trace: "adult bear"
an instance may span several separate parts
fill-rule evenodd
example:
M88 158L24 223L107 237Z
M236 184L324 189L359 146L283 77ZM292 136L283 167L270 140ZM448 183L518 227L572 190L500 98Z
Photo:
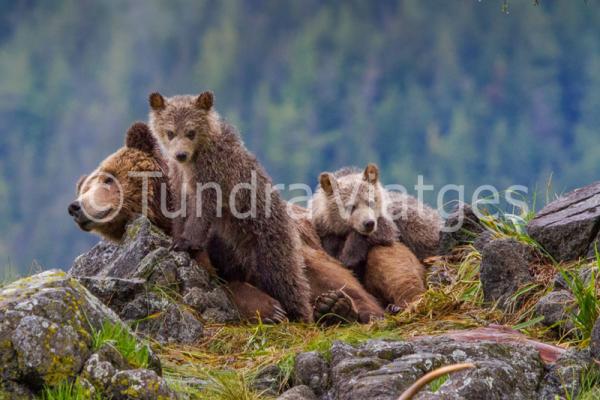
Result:
M143 213L145 204L147 218L170 235L173 221L165 216L170 207L171 195L168 183L168 167L147 125L139 122L132 125L127 132L125 146L103 160L93 172L80 178L77 184L77 198L69 207L69 212L82 230L94 232L111 241L119 242L124 234L127 223ZM357 320L364 323L383 316L383 310L374 297L367 293L355 277L336 260L328 255L321 247L318 237L302 208L294 207L300 216L295 220L302 242L302 253L310 288L310 298L314 306L314 319L329 322L340 321L330 315L335 314L346 320ZM244 281L243 277L228 277L228 288L234 302L245 319L254 321L258 312L263 320L278 320L281 313L281 306L276 300ZM197 255L196 259L210 270L213 263L217 272L221 269L219 263L229 262L226 249L221 249L218 239L212 240L208 250L208 258L205 253ZM166 187L165 193L161 202L161 187ZM146 175L144 180L139 173ZM144 190L148 196L143 196Z

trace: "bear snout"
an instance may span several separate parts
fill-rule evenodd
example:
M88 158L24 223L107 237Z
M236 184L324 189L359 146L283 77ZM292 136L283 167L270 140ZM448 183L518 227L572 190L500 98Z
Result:
M375 221L373 220L368 220L364 222L363 225L365 232L370 233L374 230L375 226Z
M187 152L177 152L175 155L176 160L180 162L184 162L187 160L188 156Z
M79 201L73 201L68 207L68 213L73 217L78 217L81 213L81 205Z

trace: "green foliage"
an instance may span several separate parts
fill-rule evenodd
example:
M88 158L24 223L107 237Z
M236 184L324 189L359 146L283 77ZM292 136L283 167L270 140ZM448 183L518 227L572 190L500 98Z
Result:
M77 380L72 382L65 381L54 387L44 387L39 400L101 400L100 395L92 396L89 389L82 385Z
M581 276L580 271L576 269L571 271L563 269L559 270L565 280L568 287L575 299L578 309L577 313L573 314L572 319L575 325L578 338L582 343L582 345L586 345L589 341L594 325L600 314L600 298L598 298L596 287L597 273L600 266L600 256L596 248L596 266L592 267L588 278Z
M449 376L450 375L446 374L435 379L431 382L429 384L429 390L434 393L438 391L443 384L448 380Z
M131 333L127 327L119 323L115 324L105 320L100 330L93 332L93 351L96 351L105 345L113 346L125 359L133 368L144 368L148 367L150 350L147 344L143 343L135 335Z
M534 7L530 1L510 1L510 15L502 13L498 1L464 2L410 0L334 2L311 0L293 2L228 0L216 3L190 0L127 2L58 0L50 2L4 2L0 18L0 122L0 257L10 254L22 272L33 258L45 266L66 266L97 239L78 230L66 213L78 176L94 169L99 161L122 145L124 132L132 121L147 118L147 93L158 89L167 95L213 89L220 114L238 126L247 145L258 156L277 183L303 182L315 187L319 172L373 161L380 165L384 183L399 183L411 189L420 173L428 184L464 183L467 195L478 185L491 184L503 189L515 183L533 187L554 172L558 192L596 180L600 162L598 134L600 98L599 6L581 1L543 2Z
M565 396L567 400L594 400L600 398L600 368L596 365L592 365L583 370L579 380L580 386L577 393L565 392Z

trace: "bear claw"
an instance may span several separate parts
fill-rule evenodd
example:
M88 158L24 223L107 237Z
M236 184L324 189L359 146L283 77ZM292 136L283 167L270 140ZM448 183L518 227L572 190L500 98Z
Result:
M324 293L317 297L314 304L314 319L319 323L325 325L333 325L343 323L354 322L358 320L358 313L350 297L341 290L333 290Z

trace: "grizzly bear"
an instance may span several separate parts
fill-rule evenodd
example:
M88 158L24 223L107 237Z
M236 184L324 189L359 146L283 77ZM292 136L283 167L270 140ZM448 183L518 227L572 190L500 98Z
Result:
M420 260L436 254L442 221L438 213L412 196L398 192L388 191L384 189L379 181L379 171L377 165L369 164L364 171L351 167L345 167L334 173L325 172L320 174L319 181L320 185L311 202L313 224L323 242L324 248L331 254L338 256L342 254L342 246L345 242L346 236L351 232L355 232L355 237L366 236L372 244L385 244L398 239L408 246ZM347 246L349 250L353 246Z
M323 246L328 253L337 258L363 281L368 290L390 305L404 306L414 299L415 295L424 292L424 268L411 250L396 241L400 240L425 255L426 249L437 247L433 243L441 223L428 213L421 213L415 207L416 199L395 197L384 189L379 181L379 169L373 164L369 164L364 171L353 168L344 168L334 173L322 173L319 178L320 185L311 202L312 220L315 228L322 240ZM396 213L402 207L410 209L400 217L408 219L391 220L389 209ZM401 199L405 204L396 203ZM429 229L421 229L424 225Z
M136 123L127 132L126 145L105 159L90 175L81 177L77 185L77 200L69 206L69 212L83 230L96 232L106 239L119 242L124 234L126 224L143 213L143 182L141 178L129 175L130 171L156 174L148 180L147 217L170 236L172 229L172 222L161 209L161 201L171 202L167 175L168 167L148 126L143 123ZM345 315L339 315L344 320L352 320L354 316L362 323L383 316L383 311L375 299L335 260L328 256L320 246L318 236L312 227L305 208L295 207L305 215L296 222L303 243L302 248L311 290L311 300L315 307L315 319L341 309L338 304L352 303L353 308ZM278 301L246 282L232 281L225 285L244 320L255 322L258 313L263 321L280 321L282 317L281 306ZM196 258L200 264L211 270L209 258L206 253L200 253ZM166 199L161 199L161 185L166 185ZM102 215L107 209L120 211L109 215ZM101 178L113 177L113 181ZM121 197L124 204L119 208Z
M227 265L236 269L221 272L227 276L239 276L261 289L279 301L291 320L312 321L312 308L310 304L310 288L305 274L299 234L287 212L287 204L273 188L271 179L256 158L246 149L234 128L223 120L214 109L212 92L204 92L197 96L176 96L166 99L158 93L150 94L150 127L170 164L170 178L176 198L185 195L185 216L176 220L173 231L176 250L187 251L207 248L213 235L228 244L235 262ZM247 185L252 189L239 190Z

